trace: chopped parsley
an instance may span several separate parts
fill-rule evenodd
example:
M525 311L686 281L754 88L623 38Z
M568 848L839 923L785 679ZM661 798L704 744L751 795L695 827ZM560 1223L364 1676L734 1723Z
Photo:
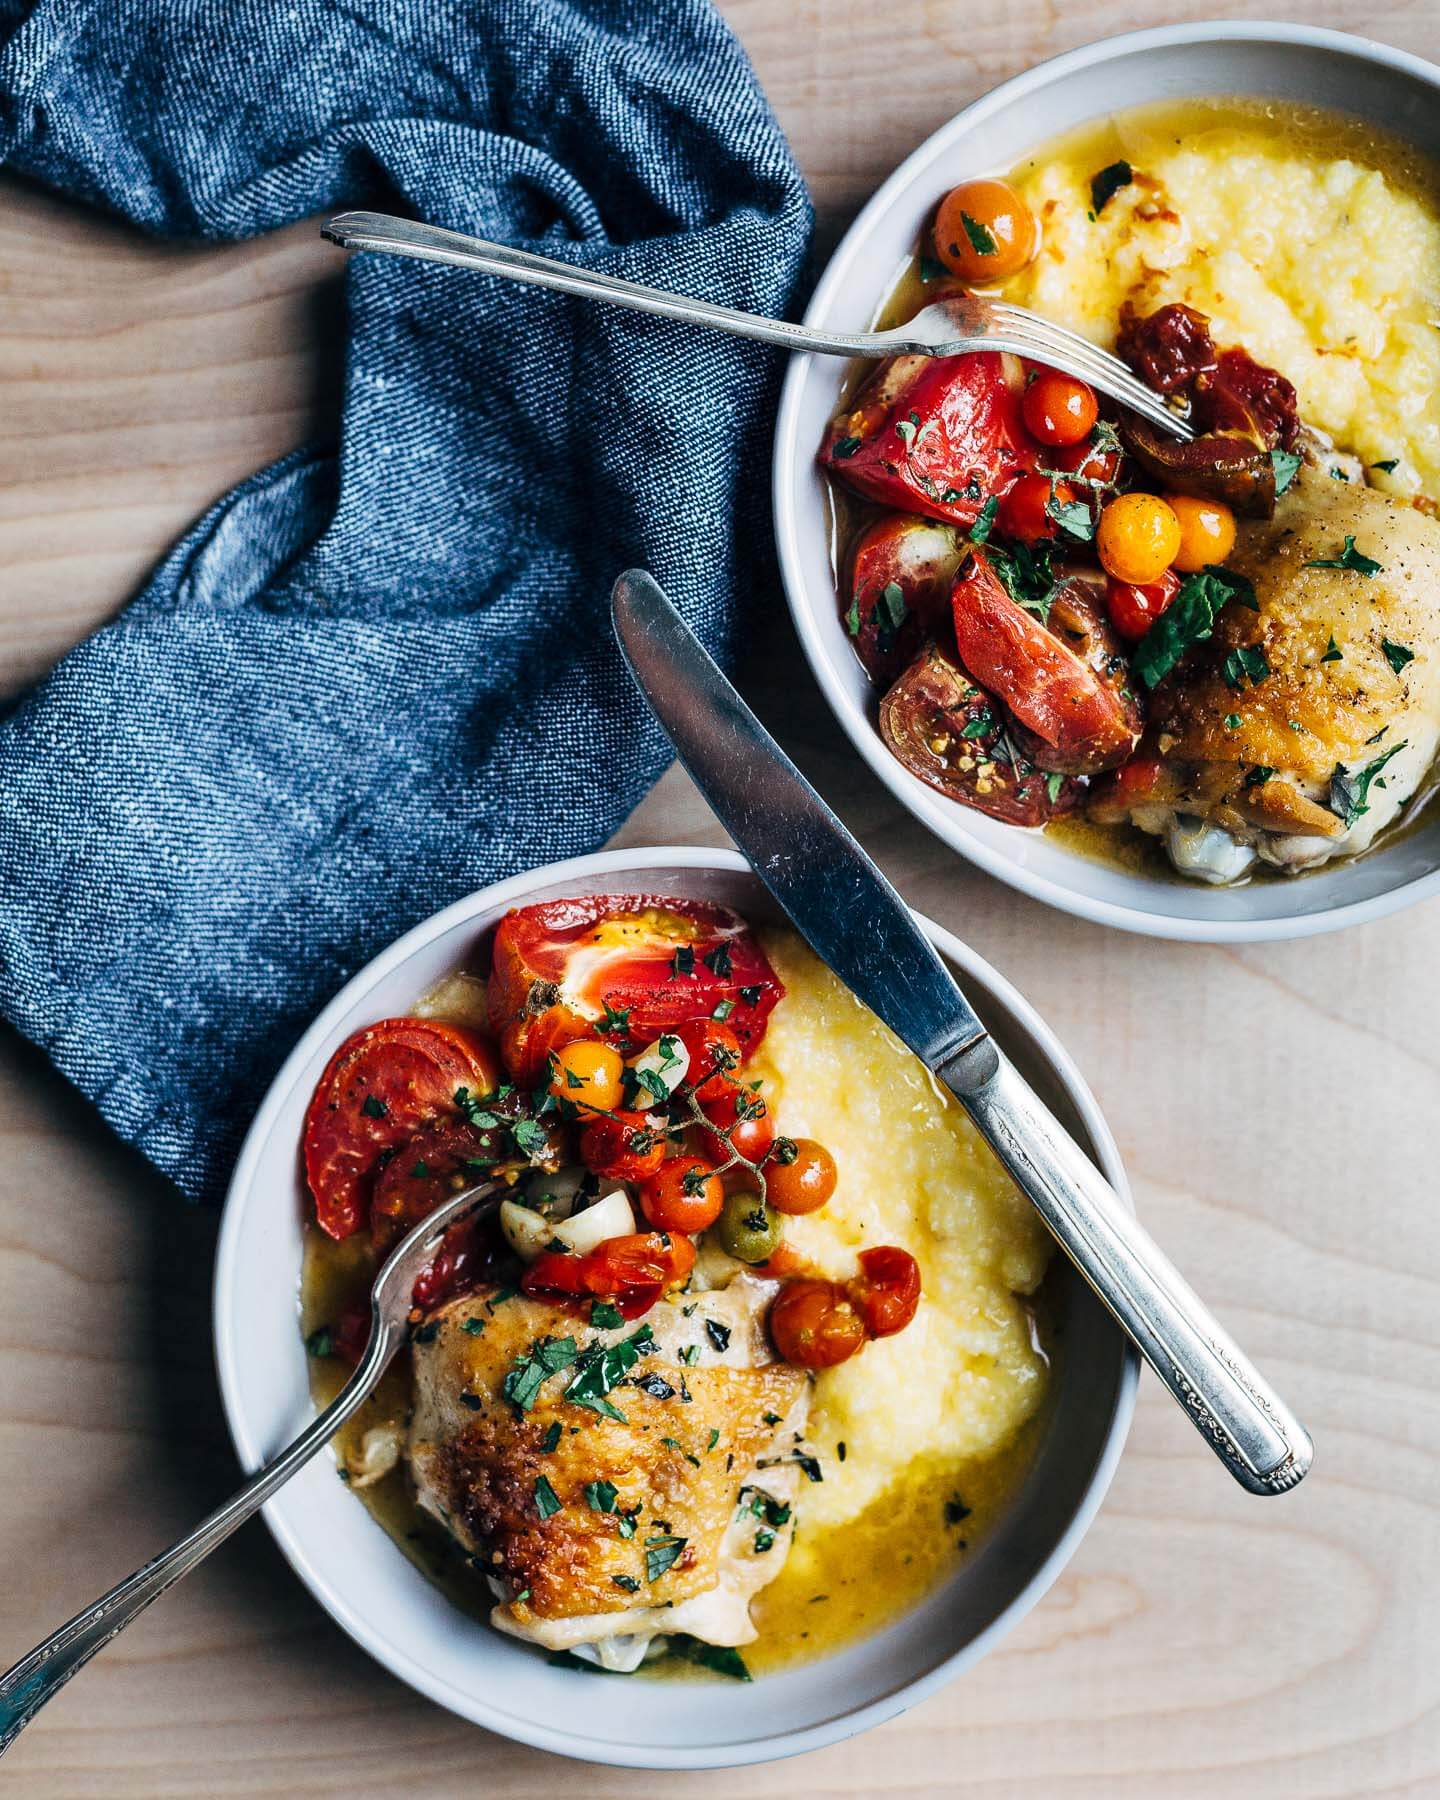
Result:
M685 1549L688 1541L685 1537L668 1534L659 1534L647 1538L645 1552L646 1580L652 1584L659 1580L677 1561Z
M1231 650L1223 660L1221 672L1226 684L1233 689L1239 689L1246 685L1257 686L1271 674L1265 650L1257 645L1244 645Z
M616 1009L607 1001L601 1018L598 1022L597 1029L602 1033L628 1034L629 1022L633 1008Z
M537 1512L542 1522L561 1510L562 1504L547 1478L542 1474L534 1484L534 1499Z
M1136 650L1131 671L1147 690L1153 690L1192 646L1209 639L1222 608L1233 601L1259 611L1252 583L1245 577L1217 565L1211 565L1186 576L1169 608L1152 624Z
M1375 470L1387 473L1393 473L1398 466L1399 458L1388 458L1373 462L1370 467Z
M993 256L997 254L998 248L995 238L987 226L962 210L961 221L966 237L975 253L982 256Z
M1358 551L1355 546L1355 537L1346 533L1342 550L1337 557L1317 559L1306 562L1303 567L1341 570L1370 577L1382 571L1382 564Z
M775 1533L763 1527L756 1532L753 1542L753 1547L756 1554L763 1554L773 1548L776 1538Z
M1296 453L1277 448L1271 450L1270 454L1277 498L1284 495L1293 483L1302 463L1302 457Z
M848 436L837 441L832 452L835 458L841 460L847 460L855 454L861 446L862 440L857 436Z
M1239 728L1243 722L1239 714L1231 713L1226 716L1223 722L1226 730L1234 730Z
M548 1146L548 1136L544 1127L534 1120L518 1119L511 1124L511 1131L516 1145L522 1154L528 1157L538 1157L544 1154Z
M734 1010L734 1002L727 999L718 1003L712 1011L711 1019L722 1022L728 1019Z
M673 1633L668 1638L669 1653L694 1663L720 1675L743 1682L751 1681L752 1677L739 1651L732 1647L711 1644L682 1633Z
M706 953L702 960L707 968L719 978L728 979L733 973L731 950L727 943L722 942Z
M552 1454L558 1446L562 1435L562 1428L558 1420L550 1424L541 1443L540 1449L543 1454Z
M1052 805L1057 802L1064 784L1065 776L1061 772L1053 771L1046 774L1045 785L1048 800Z
M664 1445L673 1450L697 1469L701 1467L699 1459L694 1455L686 1450L679 1440L672 1436L664 1436L661 1441Z
M1264 786L1276 773L1273 767L1258 764L1251 767L1244 778L1244 787L1248 789L1253 787Z
M1342 660L1342 652L1331 633L1326 650L1320 659L1321 663L1337 662Z
M1090 185L1092 216L1098 217L1110 199L1122 188L1132 183L1134 178L1132 166L1127 160L1122 159L1108 165L1092 177Z
M483 1401L480 1396L467 1390L459 1392L458 1398L462 1404L469 1410L478 1412L483 1409Z
M1371 786L1384 784L1381 773L1390 760L1406 747L1407 740L1401 740L1361 770L1352 772L1338 763L1332 775L1330 794L1330 810L1336 814L1347 829L1370 808L1368 803Z
M572 1337L542 1339L532 1344L526 1352L513 1363L502 1384L503 1396L522 1412L530 1411L546 1380L567 1368L577 1359L577 1344Z
M690 946L686 945L678 948L672 960L672 979L693 976L695 963L694 949Z
M618 1490L614 1484L606 1480L598 1480L586 1484L583 1491L587 1503L591 1510L603 1514L611 1514L615 1512Z
M649 1370L633 1379L633 1386L659 1400L666 1400L674 1397L676 1389L663 1378L657 1371Z
M692 1367L698 1363L702 1348L697 1344L688 1344L682 1348L679 1353L680 1361L687 1366Z
M412 1176L416 1178L425 1178L429 1176L430 1172L427 1164L422 1160L418 1160L413 1166L411 1172Z
M329 1325L324 1325L311 1332L305 1339L305 1347L308 1354L316 1358L326 1358L332 1355L334 1350L333 1332Z
M598 1329L611 1329L620 1327L624 1322L624 1314L610 1300L598 1299L592 1302L589 1317L590 1324Z
M648 1325L641 1328L618 1344L608 1346L592 1345L575 1357L577 1370L564 1392L565 1399L623 1423L626 1416L606 1397L614 1388L624 1381L642 1354L649 1354L656 1346Z
M1087 542L1093 538L1095 533L1095 520L1090 508L1079 500L1061 501L1052 482L1052 490L1046 504L1046 514L1059 525L1066 534L1077 541Z
M724 1353L728 1348L732 1335L730 1327L717 1320L709 1319L705 1322L706 1332L718 1353Z
M477 1317L472 1316L463 1321L461 1328L465 1334L474 1336L482 1333L485 1328L485 1321Z
M1398 675L1415 657L1415 653L1409 648L1386 639L1382 641L1382 650L1393 671Z
M630 1593L637 1593L641 1587L638 1580L631 1576L623 1574L618 1574L611 1577L612 1583L618 1587Z
M943 278L947 273L945 266L937 260L931 257L922 255L919 260L918 269L919 279L923 282L927 283L933 280Z
M1043 541L1033 546L1017 542L1006 550L994 545L987 546L987 556L1010 596L1016 603L1035 613L1043 622L1047 621L1054 590L1057 584L1052 565L1054 545Z
M960 1523L970 1516L972 1510L963 1501L957 1494L945 1502L944 1509L945 1524L953 1526Z
M387 1104L372 1094L368 1094L362 1104L361 1110L367 1116L374 1119L379 1119L385 1117L389 1110Z

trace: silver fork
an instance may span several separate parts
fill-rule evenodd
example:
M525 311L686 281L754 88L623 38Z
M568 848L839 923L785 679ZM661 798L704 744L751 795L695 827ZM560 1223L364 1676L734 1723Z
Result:
M884 358L904 353L945 356L980 350L1011 351L1078 377L1177 438L1188 442L1194 431L1119 360L1073 332L1023 308L979 294L931 303L901 327L883 331L842 332L793 324L617 278L493 242L387 214L355 210L335 217L322 226L322 234L344 249L370 251L443 263L716 329L787 349L856 358Z
M483 1183L454 1196L409 1233L385 1263L372 1289L370 1334L360 1364L335 1399L296 1440L263 1467L233 1497L188 1534L79 1613L0 1676L0 1755L46 1702L101 1649L165 1591L204 1560L322 1448L366 1400L407 1338L414 1281L436 1254L446 1229L463 1216L497 1206L501 1191L494 1183Z

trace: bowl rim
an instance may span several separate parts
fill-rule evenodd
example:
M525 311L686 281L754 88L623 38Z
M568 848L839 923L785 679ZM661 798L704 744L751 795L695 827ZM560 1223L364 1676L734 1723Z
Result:
M1037 872L968 831L962 808L935 795L888 753L871 720L841 692L832 676L815 611L807 602L797 501L796 471L810 466L814 454L798 442L802 392L814 367L834 360L796 351L788 359L773 439L771 490L776 548L790 615L810 667L830 710L859 754L900 805L953 851L1001 881L1065 913L1135 934L1189 942L1240 943L1308 937L1388 916L1440 892L1440 866L1366 899L1339 902L1322 910L1263 918L1222 920L1171 915L1083 893ZM1440 102L1440 66L1408 51L1332 28L1276 21L1205 20L1128 32L1093 41L1039 62L983 94L920 142L873 193L837 243L805 308L803 323L821 325L835 297L848 282L873 225L906 193L916 172L937 152L991 115L1073 74L1133 52L1242 41L1326 50L1416 78L1435 88Z
M506 1738L571 1758L614 1766L669 1770L740 1766L795 1755L842 1740L905 1711L977 1661L1036 1605L1074 1555L1108 1492L1133 1420L1139 1371L1138 1354L1125 1346L1113 1411L1081 1501L1036 1573L982 1631L918 1678L867 1703L798 1730L771 1732L750 1741L694 1749L623 1745L515 1718L417 1665L387 1641L382 1624L366 1616L313 1565L303 1537L268 1502L262 1510L266 1525L292 1569L331 1618L384 1668L431 1701ZM748 862L734 850L666 845L604 851L543 866L476 890L403 933L347 981L306 1028L269 1086L246 1134L227 1192L213 1277L213 1343L224 1415L239 1461L248 1475L260 1467L268 1450L246 1427L242 1367L243 1324L234 1305L236 1261L257 1186L255 1180L274 1122L313 1058L366 993L434 939L472 917L524 901L533 891L570 880L651 870L673 873L698 869L755 875ZM1117 1143L1091 1090L1056 1034L1012 984L973 949L918 912L916 919L942 955L986 986L1014 1018L1073 1105L1106 1175L1127 1205L1134 1207Z

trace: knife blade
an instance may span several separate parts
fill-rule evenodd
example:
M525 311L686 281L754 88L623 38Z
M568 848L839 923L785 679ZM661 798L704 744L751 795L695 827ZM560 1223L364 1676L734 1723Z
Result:
M818 956L913 1050L955 1095L1058 1241L1236 1480L1257 1495L1284 1492L1298 1484L1312 1463L1313 1445L1302 1424L1248 1361L1064 1128L1000 1051L895 889L763 726L646 571L630 570L614 584L612 614L617 640L634 678L690 775L758 876Z

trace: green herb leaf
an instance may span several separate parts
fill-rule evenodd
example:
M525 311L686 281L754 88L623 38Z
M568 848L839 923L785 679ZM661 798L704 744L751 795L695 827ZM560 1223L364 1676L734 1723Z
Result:
M1265 650L1256 644L1237 647L1228 652L1222 663L1221 672L1226 684L1233 689L1239 689L1248 683L1256 687L1271 674Z
M618 1329L624 1322L624 1314L610 1300L598 1299L592 1302L589 1315L589 1323L598 1329Z
M1337 557L1307 561L1303 566L1309 568L1320 568L1341 570L1369 577L1381 572L1384 565L1356 550L1354 536L1346 533L1342 550Z
M1371 788L1388 762L1406 747L1407 740L1402 740L1358 772L1351 772L1338 763L1332 775L1330 794L1330 810L1338 816L1347 829L1369 810L1368 800Z
M838 441L835 445L833 451L834 457L839 460L847 460L855 454L861 446L862 440L856 436L848 436Z
M674 1633L668 1638L669 1653L729 1678L744 1682L752 1681L752 1677L739 1651L731 1647L710 1644L683 1633Z
M1382 640L1382 650L1393 671L1398 675L1415 657L1415 653L1407 647L1387 640Z
M1137 648L1132 661L1132 672L1147 690L1153 690L1174 667L1189 648L1210 638L1222 607L1233 601L1259 610L1252 584L1244 577L1214 564L1186 576L1170 606L1151 626Z
M577 1346L573 1337L542 1339L532 1344L526 1352L513 1363L502 1384L503 1396L522 1412L530 1411L546 1379L568 1367L576 1360Z
M626 1416L606 1396L625 1380L642 1354L648 1354L655 1349L655 1341L648 1326L643 1326L628 1338L612 1346L591 1345L576 1358L576 1372L565 1389L565 1399L575 1404L583 1405L606 1417L626 1423Z
M552 1421L545 1434L540 1446L542 1454L552 1454L559 1445L562 1434L562 1428L559 1421Z
M1243 785L1246 789L1265 785L1275 774L1274 768L1264 765L1253 765L1246 774Z
M1090 508L1079 500L1061 501L1052 485L1052 490L1046 504L1046 512L1061 528L1066 534L1077 541L1088 542L1095 536L1095 520Z
M1133 182L1133 169L1128 161L1121 159L1107 166L1092 177L1090 185L1092 213L1097 217L1116 192Z
M333 1353L334 1347L333 1334L330 1326L326 1325L313 1331L305 1338L305 1347L308 1354L318 1359L330 1357Z
M933 280L943 278L948 272L943 264L934 258L923 254L919 259L918 266L918 275L920 280L927 283Z
M1062 773L1052 771L1046 775L1045 782L1047 797L1052 806L1058 801L1065 779Z
M385 1117L388 1112L388 1105L372 1094L368 1094L362 1104L361 1110L368 1117L378 1119Z
M988 227L962 210L961 215L962 226L972 248L977 255L990 256L997 254L998 248L995 238Z
M945 1524L953 1526L960 1523L970 1516L972 1511L957 1494L945 1502L944 1509Z
M685 1549L688 1541L685 1537L666 1534L647 1538L645 1551L646 1579L652 1584L674 1565Z
M605 1514L614 1513L619 1490L609 1480L600 1480L587 1483L584 1488L584 1496L591 1510Z
M695 960L693 948L686 945L678 948L672 960L672 979L692 976L694 972Z
M1375 470L1392 474L1399 465L1399 458L1387 458L1372 463L1370 467Z
M1299 454L1280 449L1274 449L1270 452L1277 498L1284 495L1293 483L1302 463L1302 458Z
M848 634L853 637L858 636L861 628L861 620L858 596L852 596L851 602L844 615L844 621Z
M1232 713L1227 715L1224 720L1224 725L1227 730L1234 730L1239 728L1242 723L1241 715Z
M485 1330L485 1321L473 1316L463 1321L461 1329L468 1335L480 1335Z
M1047 620L1056 583L1052 565L1054 545L1044 541L1032 546L1017 542L1005 550L994 544L986 545L986 556L1012 599L1018 604L1035 613L1043 622Z
M1336 642L1332 633L1329 639L1327 649L1320 659L1321 663L1337 662L1342 660L1342 652Z
M562 1509L562 1504L547 1478L542 1475L536 1480L533 1491L536 1510L542 1522Z
M633 1594L640 1590L640 1583L636 1578L623 1574L618 1574L611 1577L612 1583L625 1591Z
M999 498L993 495L986 500L969 532L969 541L977 546L985 544L994 526L998 514L999 506Z

